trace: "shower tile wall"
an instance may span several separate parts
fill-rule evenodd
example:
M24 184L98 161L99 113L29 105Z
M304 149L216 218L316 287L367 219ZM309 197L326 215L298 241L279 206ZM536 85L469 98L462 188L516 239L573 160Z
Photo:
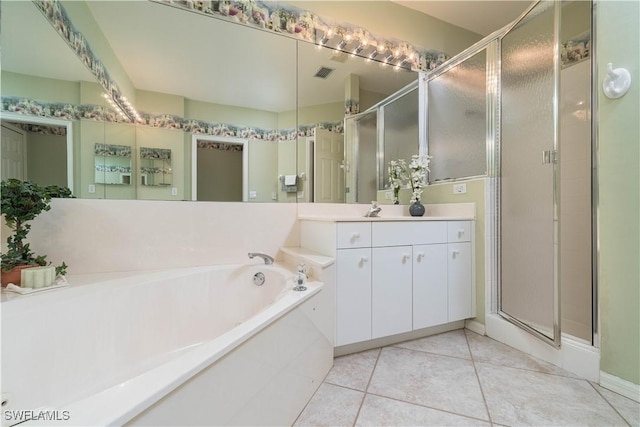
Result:
M591 62L587 60L561 70L560 151L559 155L560 169L560 252L561 315L562 332L590 342L592 337L591 247L591 178L590 69Z

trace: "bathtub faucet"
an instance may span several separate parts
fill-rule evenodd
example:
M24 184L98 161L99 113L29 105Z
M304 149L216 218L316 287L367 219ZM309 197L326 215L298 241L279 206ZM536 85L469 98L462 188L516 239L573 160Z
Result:
M249 258L252 259L257 256L263 259L265 264L269 265L273 264L274 260L274 258L269 255L262 253L255 253L251 252L247 254Z

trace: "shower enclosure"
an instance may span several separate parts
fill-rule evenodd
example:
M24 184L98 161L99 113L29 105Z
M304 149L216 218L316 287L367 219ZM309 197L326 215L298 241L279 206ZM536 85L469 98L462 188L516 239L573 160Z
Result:
M495 259L497 290L493 311L548 343L559 348L563 331L592 345L596 331L592 266L592 171L590 34L591 20L591 2L565 2L541 1L534 4L518 20L493 34L426 76L425 94L428 153L435 157L429 179L430 183L485 175L490 189L487 201L495 205L496 218L492 225L497 236L493 254L487 254L488 259Z
M344 164L346 188L346 203L369 203L378 198L378 191L389 188L387 164L391 160L403 159L410 161L412 155L419 154L419 97L418 82L417 80L363 112L345 118L345 160Z

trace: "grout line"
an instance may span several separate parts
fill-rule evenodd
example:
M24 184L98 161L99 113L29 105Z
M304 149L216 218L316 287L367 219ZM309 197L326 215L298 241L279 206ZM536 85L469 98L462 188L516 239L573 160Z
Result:
M322 385L325 384L325 381L327 377L335 365L335 356L334 358L334 362L331 369L327 373L316 389L311 397L307 402L292 424L293 427L298 421L301 416L307 408L315 396ZM326 383L329 384L331 383Z
M470 347L468 338L465 332L465 340L467 344L468 349L471 356L471 361L478 383L484 403L488 418L492 426L494 423L492 419L491 415L485 395L478 373L475 360L474 361L473 353Z
M440 408L426 405L415 402L406 401L404 400L375 393L367 393L384 399L392 400L398 402L421 407L453 415L486 423L491 421L485 419L479 418L454 412Z
M587 381L588 383L596 392L621 418L628 426L631 426L630 422L626 419L608 399L596 388L594 384L593 384L589 381Z
M371 372L369 379L365 388L363 398L356 414L356 416L354 419L353 425L354 427L359 417L362 407L367 396L369 387L370 385L377 366L381 353L383 347L379 347L381 348L378 348L378 354L375 361L374 366Z
M409 350L423 353L428 354L439 356L454 358L459 360L463 360L467 361L471 360L471 357L468 358L451 355L439 353L434 352L425 350L403 347L399 345L393 345L389 347L397 348L405 350Z

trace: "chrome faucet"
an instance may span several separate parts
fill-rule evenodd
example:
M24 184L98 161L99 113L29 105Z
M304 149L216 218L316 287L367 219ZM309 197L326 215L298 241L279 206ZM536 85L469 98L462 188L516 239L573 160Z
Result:
M269 265L273 264L274 260L274 258L269 255L262 253L255 253L251 252L247 254L249 258L252 259L257 256L263 259L265 264Z
M367 217L377 217L380 212L381 212L382 208L377 205L379 204L375 201L371 201L372 204L369 210L364 216Z

